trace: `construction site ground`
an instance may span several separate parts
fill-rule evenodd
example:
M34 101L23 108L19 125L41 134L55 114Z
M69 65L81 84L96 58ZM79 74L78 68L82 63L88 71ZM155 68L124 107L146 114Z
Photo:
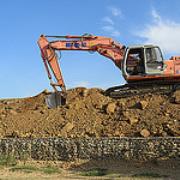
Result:
M67 105L53 109L49 109L45 102L48 92L44 91L36 96L32 97L11 99L0 99L0 138L41 138L48 137L81 138L87 138L94 137L98 138L105 137L142 137L146 138L151 137L179 137L180 133L179 129L180 115L180 90L170 94L160 94L160 93L141 95L125 98L114 99L104 95L104 90L95 88L90 89L82 88L68 89L67 101ZM179 168L179 161L174 159L170 160L146 162L118 161L113 160L111 161L78 160L75 162L59 162L25 161L18 162L15 166L1 165L0 172L0 179L6 180L11 179L70 179L74 180L79 179L116 179L131 180L142 179L146 180L153 179L180 179Z
M180 116L180 90L170 94L158 94L158 92L154 94L149 93L145 95L125 98L114 99L104 95L104 90L95 88L90 89L82 88L68 89L67 101L67 105L53 109L48 108L45 102L45 98L48 92L44 91L38 95L33 97L12 99L0 99L0 138L11 137L26 137L30 138L59 137L64 137L77 138L82 137L86 138L91 137L150 137L156 137L179 136L180 134L179 128Z
M174 160L161 161L145 162L116 161L115 161L87 161L65 162L53 162L33 161L17 162L17 164L12 166L0 166L0 180L38 180L45 179L47 180L54 179L67 180L65 179L78 180L82 179L85 180L91 179L94 180L140 180L138 179L145 180L179 180L180 176L179 167L179 162Z

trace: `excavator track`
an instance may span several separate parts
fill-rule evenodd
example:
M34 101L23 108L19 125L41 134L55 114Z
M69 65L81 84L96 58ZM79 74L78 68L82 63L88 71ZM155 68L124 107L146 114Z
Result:
M180 83L176 83L170 82L172 83L167 83L157 82L159 83L151 82L148 82L144 83L137 83L127 84L119 86L112 87L108 89L105 91L105 95L106 95L112 98L121 98L130 97L138 95L138 96L145 95L150 93L157 94L163 94L168 95L172 93L178 89L180 89Z

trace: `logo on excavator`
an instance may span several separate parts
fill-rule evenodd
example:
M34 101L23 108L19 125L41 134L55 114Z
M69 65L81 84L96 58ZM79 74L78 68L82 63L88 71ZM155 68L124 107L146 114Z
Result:
M66 44L66 48L70 48L74 47L75 48L79 48L86 47L86 43L84 42L67 42Z

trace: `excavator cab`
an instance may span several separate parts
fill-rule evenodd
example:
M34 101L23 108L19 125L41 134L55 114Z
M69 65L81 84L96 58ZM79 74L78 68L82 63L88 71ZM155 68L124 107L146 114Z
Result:
M131 46L126 49L125 57L124 59L124 63L122 63L123 67L122 68L124 71L124 73L128 81L128 77L137 76L148 76L158 74L163 74L164 64L162 54L160 48L156 46L148 45L145 45L141 46Z

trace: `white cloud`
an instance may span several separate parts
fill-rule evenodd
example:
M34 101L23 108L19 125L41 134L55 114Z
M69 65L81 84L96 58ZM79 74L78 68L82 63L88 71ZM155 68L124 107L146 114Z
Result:
M152 23L146 25L146 27L141 31L137 33L138 36L142 38L145 38L145 43L148 44L156 44L161 47L162 50L167 53L180 53L180 48L179 44L180 40L180 23L178 23L172 20L166 19L161 17L158 12L154 9L153 9L151 13L152 17Z
M110 25L106 25L102 27L102 31L103 30L108 33L112 36L115 37L119 37L120 35L120 31L117 30L114 26Z
M109 10L111 14L110 14L107 16L106 16L103 18L102 19L104 25L100 28L105 32L109 34L108 35L115 37L119 37L121 33L120 32L116 27L115 20L117 20L117 17L119 20L119 17L122 17L122 13L121 13L120 9L117 9L119 8L112 6L107 7L108 11Z
M110 7L108 7L108 8L113 16L122 16L122 14L121 10L116 7L112 6Z
M109 32L114 30L114 27L110 25L106 25L102 27L103 30Z
M74 83L74 86L77 87L89 87L90 85L91 84L87 81L82 81Z
M115 37L119 37L121 33L119 32L121 31L116 30L115 28L111 33L112 36Z
M114 21L109 17L107 16L102 19L105 23L107 23L113 25L114 25Z
M154 9L153 8L151 14L154 19L154 20L158 22L159 21L161 21L161 16L157 13L158 12Z

